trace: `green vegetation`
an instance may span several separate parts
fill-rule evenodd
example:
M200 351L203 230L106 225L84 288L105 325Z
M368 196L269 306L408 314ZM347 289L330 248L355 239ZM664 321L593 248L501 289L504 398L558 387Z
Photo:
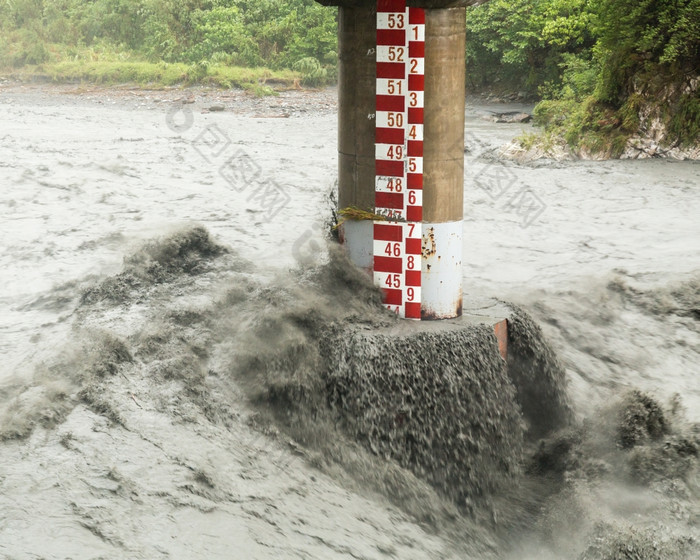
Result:
M29 78L39 76L58 82L85 82L108 85L128 83L155 86L171 86L179 84L206 84L223 88L237 87L249 90L258 95L267 95L275 91L265 83L289 85L300 81L298 72L287 70L272 71L264 67L250 68L221 65L223 64L209 65L176 63L135 61L115 61L107 59L99 59L94 61L70 60L25 67L14 71L13 76L21 78Z
M538 88L560 81L563 66L576 55L591 49L595 42L591 31L593 15L588 8L590 2L585 0L492 0L485 4L467 10L467 65L470 85L475 88L490 86L509 88L520 88L532 94L537 92Z
M492 0L466 10L468 87L520 93L543 100L537 108L534 121L546 129L539 147L562 138L575 150L620 155L630 136L662 130L662 143L678 147L698 145L700 130L700 0ZM156 85L203 83L224 87L247 87L260 94L271 92L270 84L318 86L334 82L337 76L336 11L309 0L0 0L0 72L24 76L43 76L57 81L128 82ZM530 136L523 144L533 145L537 141Z
M666 131L660 140L667 145L684 147L699 144L700 134L700 0L492 0L486 4L468 10L467 19L468 40L467 59L471 87L522 91L542 99L535 111L535 123L545 127L539 144L551 143L554 138L563 138L574 150L620 156L632 135L654 128ZM524 147L532 147L534 140L530 137L521 139Z
M337 44L335 11L308 0L91 0L0 0L0 70L21 75L45 75L57 80L84 80L104 83L129 82L163 84L203 82L223 86L255 86L262 79L286 83L300 82L312 86L333 82L336 77Z

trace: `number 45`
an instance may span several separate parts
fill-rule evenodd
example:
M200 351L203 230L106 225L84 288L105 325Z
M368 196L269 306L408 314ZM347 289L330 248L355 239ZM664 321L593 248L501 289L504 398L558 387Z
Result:
M388 286L390 288L395 288L397 289L401 287L401 275L399 274L390 274L392 275L388 275L384 285Z

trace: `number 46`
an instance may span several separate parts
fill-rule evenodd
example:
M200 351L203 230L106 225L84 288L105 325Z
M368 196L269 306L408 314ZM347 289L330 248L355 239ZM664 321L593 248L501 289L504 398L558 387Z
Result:
M387 243L384 252L387 256L401 257L401 243Z

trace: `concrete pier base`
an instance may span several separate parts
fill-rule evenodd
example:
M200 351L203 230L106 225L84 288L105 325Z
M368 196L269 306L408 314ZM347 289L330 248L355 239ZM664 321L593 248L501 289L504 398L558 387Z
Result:
M493 300L477 301L467 301L462 317L434 321L396 321L381 326L352 323L344 325L322 344L322 353L327 359L325 382L330 404L345 431L377 455L389 458L413 472L459 504L469 507L482 498L507 489L521 467L525 440L540 437L567 424L572 417L565 390L565 373L537 327L520 309Z
M250 336L257 342L236 363L255 400L265 402L301 443L320 441L328 454L351 460L354 452L347 445L358 445L376 458L376 469L389 463L407 470L465 508L505 490L517 480L526 440L543 436L566 425L572 415L566 399L564 370L536 324L518 307L489 299L481 301L466 299L462 317L433 321L404 321L378 306L379 294L367 276L352 264L340 246L331 251L333 258L287 297L269 306L265 315L258 318ZM332 439L343 433L337 444Z
M346 432L377 455L395 460L462 506L478 502L480 498L505 490L517 472L522 458L525 435L521 409L517 401L518 391L509 375L506 359L507 345L507 321L511 311L504 305L493 301L471 302L461 317L436 321L398 321L378 327L355 324L344 325L324 346L323 353L329 359L326 380L331 405L336 411Z
M476 327L484 327L490 330L495 338L496 345L494 349L503 360L507 360L508 338L508 320L512 313L511 309L504 303L491 299L479 299L474 298L465 300L462 316L436 321L419 322L407 321L402 321L390 327L380 328L374 328L373 333L399 337L408 337L420 334L437 334L470 330Z

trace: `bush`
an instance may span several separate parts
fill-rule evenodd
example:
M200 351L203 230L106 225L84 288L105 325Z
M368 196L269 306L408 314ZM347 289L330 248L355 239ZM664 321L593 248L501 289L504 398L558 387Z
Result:
M327 79L328 73L326 69L322 67L318 60L312 57L307 57L298 61L293 65L293 69L301 73L303 77L302 82L303 80L304 85L315 86L323 85Z
M0 39L4 44L0 43L0 64L7 67L20 67L27 64L40 64L47 61L50 55L44 43L33 29L20 29L8 35L7 39Z
M200 10L193 15L194 34L196 38L191 47L185 51L184 58L190 62L200 62L208 60L215 54L220 56L224 53L230 55L237 64L254 66L262 64L259 49L253 38L248 35L239 10L236 6L225 7L219 6L209 10Z
M151 61L227 64L249 66L267 66L274 69L291 68L299 61L309 58L317 60L322 68L310 73L307 79L312 83L322 83L335 76L337 44L335 10L321 6L313 0L95 0L89 2L78 0L13 0L0 3L0 25L3 41L0 63L6 66L41 63L47 59L49 42L59 43L60 52L105 44L111 50L126 51ZM34 34L27 40L23 40L22 34Z
M700 138L700 99L697 92L684 94L677 103L673 116L671 117L668 129L671 134L678 143L683 146L696 144Z
M472 86L477 87L497 84L508 87L522 87L533 93L546 84L549 90L557 90L561 85L562 73L567 61L564 55L576 55L587 52L596 41L592 35L593 15L587 0L540 0L536 2L525 0L492 0L487 3L467 9L467 62L468 76Z

